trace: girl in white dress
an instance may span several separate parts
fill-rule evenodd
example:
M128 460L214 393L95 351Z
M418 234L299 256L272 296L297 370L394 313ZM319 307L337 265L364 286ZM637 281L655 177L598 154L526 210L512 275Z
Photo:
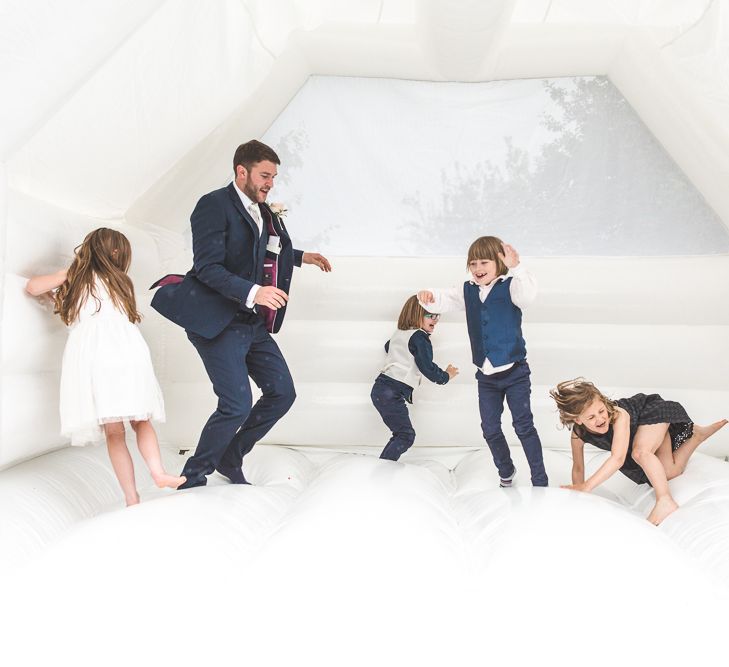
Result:
M118 231L101 227L88 234L76 251L71 266L54 274L32 277L25 288L34 297L54 290L55 311L70 328L62 363L60 409L62 435L70 437L72 446L100 441L104 435L111 462L124 494L127 506L137 504L139 499L135 481L133 464L125 439L124 421L128 420L136 434L138 447L157 486L176 488L185 481L185 477L168 475L163 468L156 434L150 420L164 420L163 398L152 365L149 350L136 324L141 319L137 310L133 286L127 272L131 262L131 249L128 239Z

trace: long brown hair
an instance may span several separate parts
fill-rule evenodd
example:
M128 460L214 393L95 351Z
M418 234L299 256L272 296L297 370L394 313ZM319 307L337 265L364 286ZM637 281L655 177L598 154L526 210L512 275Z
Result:
M555 389L550 390L550 395L556 402L561 423L568 428L580 430L580 426L574 422L596 398L605 404L610 423L614 423L617 412L617 404L606 396L592 383L583 378L579 377L572 380L559 383Z
M399 330L407 330L420 328L422 323L423 318L427 312L419 303L416 295L412 295L405 303L400 313L397 326Z
M75 257L68 271L66 280L55 293L55 312L60 315L65 324L70 325L78 316L81 306L88 297L93 297L100 308L100 301L95 291L95 281L98 277L106 288L115 307L124 312L132 323L140 322L141 317L137 310L133 285L127 273L131 262L131 247L127 238L120 232L107 228L100 228L88 233L82 244L74 249Z

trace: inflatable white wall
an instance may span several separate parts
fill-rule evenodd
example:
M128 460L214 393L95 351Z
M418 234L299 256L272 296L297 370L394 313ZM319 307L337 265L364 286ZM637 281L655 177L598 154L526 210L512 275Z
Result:
M683 402L697 423L712 423L723 416L729 395L725 380L729 367L726 357L715 352L724 348L729 335L729 318L714 303L729 296L729 258L526 258L522 260L539 279L541 293L534 306L524 312L524 326L533 381L533 409L540 434L546 447L568 448L569 432L557 428L558 418L547 390L563 380L582 375L592 380L616 398L650 390ZM306 269L297 270L286 324L277 338L292 371L299 397L290 412L264 440L270 443L342 447L383 445L388 433L372 407L369 393L384 357L384 343L394 331L401 304L419 288L456 286L466 276L462 259L370 258L333 258L335 269L330 276ZM475 379L463 314L444 315L433 336L434 359L443 367L452 362L462 373L445 387L425 383L417 390L411 411L417 436L416 446L482 446ZM183 333L168 323L163 338L169 347L162 353L166 400L174 416L162 429L167 441L191 447L214 403L203 368ZM729 455L729 433L720 433L705 444L707 453ZM701 284L716 287L702 293Z

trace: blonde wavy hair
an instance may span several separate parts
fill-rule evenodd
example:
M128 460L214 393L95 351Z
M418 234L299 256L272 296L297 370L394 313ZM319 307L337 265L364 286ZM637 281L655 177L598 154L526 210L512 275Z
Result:
M550 390L550 395L556 403L561 424L571 430L580 426L574 422L596 398L605 404L608 414L610 424L614 423L617 413L617 404L606 396L592 383L580 377L559 383L556 388Z
M89 296L97 300L97 312L101 304L95 289L95 282L97 278L103 283L115 307L124 312L132 323L140 322L141 317L137 310L133 285L127 273L131 262L131 247L127 238L120 232L107 228L98 228L87 235L82 243L74 251L75 257L68 271L66 280L55 293L55 311L68 326L78 317L81 306Z

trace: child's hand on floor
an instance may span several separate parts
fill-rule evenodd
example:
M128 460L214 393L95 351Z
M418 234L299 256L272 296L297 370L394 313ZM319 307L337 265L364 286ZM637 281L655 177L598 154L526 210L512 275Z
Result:
M565 485L561 485L561 488L585 492L589 492L589 491L586 487L585 482L578 484Z

